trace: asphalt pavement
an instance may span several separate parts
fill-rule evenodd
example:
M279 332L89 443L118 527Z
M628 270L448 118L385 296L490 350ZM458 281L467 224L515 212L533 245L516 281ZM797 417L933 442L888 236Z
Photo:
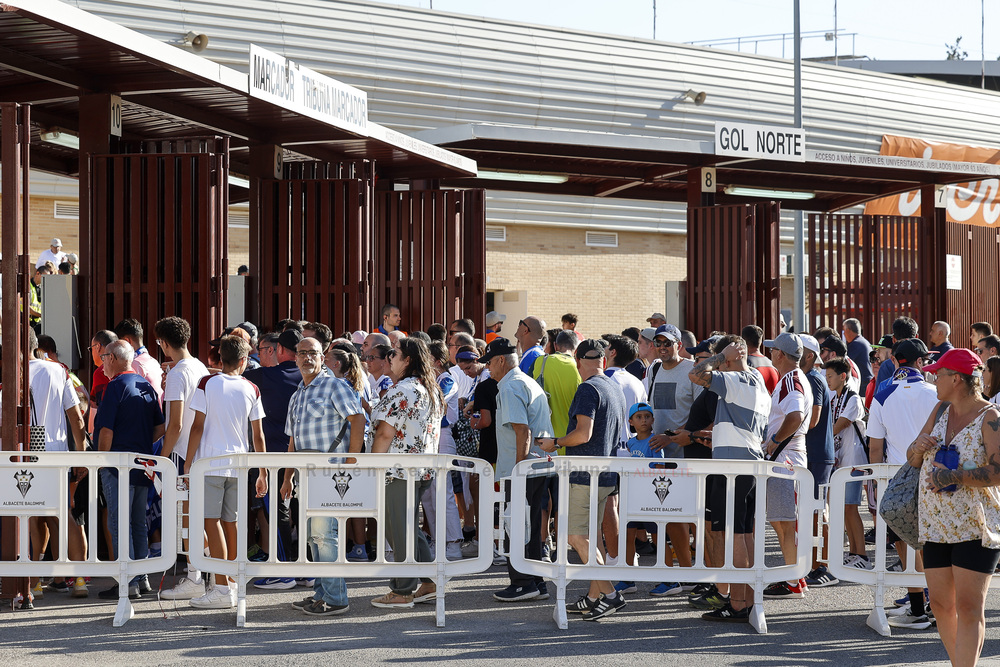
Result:
M847 583L809 591L803 600L766 600L768 634L758 635L751 626L705 622L685 598L652 598L647 593L656 583L641 583L622 611L593 623L571 614L567 631L558 629L552 617L554 599L507 604L494 601L491 594L507 585L506 567L494 566L484 573L451 579L446 589L447 627L435 627L434 604L421 604L410 610L373 609L369 600L388 591L385 580L349 579L350 612L330 619L307 616L290 606L310 592L301 587L287 591L248 590L246 627L236 628L234 610L196 610L184 602L157 601L153 593L134 603L137 615L122 628L113 628L114 602L98 600L95 593L113 582L106 579L93 579L89 599L71 599L67 593L48 592L33 611L0 610L0 665L78 666L223 664L254 665L310 665L432 662L450 664L502 659L506 664L676 665L684 667L718 665L947 665L945 652L935 630L917 631L893 629L893 637L882 637L864 624L874 598L867 587ZM981 665L1000 665L1000 596L991 591L987 604L987 635ZM573 600L585 591L585 582L572 582L566 599ZM898 597L903 589L889 589L887 596Z

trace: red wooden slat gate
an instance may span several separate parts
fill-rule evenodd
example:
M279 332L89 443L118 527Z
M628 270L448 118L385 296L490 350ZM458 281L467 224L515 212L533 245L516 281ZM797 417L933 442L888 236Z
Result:
M1000 299L998 299L997 268L1000 264L1000 232L993 228L951 222L947 224L946 254L961 256L961 289L948 289L946 296L946 318L953 331L952 342L964 348L972 323L983 321L991 323L995 329L1000 325Z
M154 147L157 152L91 156L92 192L91 242L93 269L89 301L92 312L90 321L95 329L111 328L124 317L134 317L145 327L147 342L154 340L153 326L159 318L175 315L190 321L194 334L190 346L193 354L207 358L208 341L221 331L225 322L227 275L228 142L224 139L168 141ZM93 331L80 333L87 342Z
M477 333L485 330L485 194L482 189L379 192L376 200L377 208L376 245L379 251L375 274L376 309L385 303L395 303L401 308L403 328L424 330L433 322L445 323L460 317L471 318L476 324ZM380 320L371 324L374 329Z
M694 207L688 208L688 228L687 285L685 315L686 327L694 332L699 339L706 337L714 330L739 333L743 326L750 324L761 326L770 338L778 329L780 311L780 287L778 269L780 208L774 202L749 205Z
M893 320L900 316L910 316L919 323L921 334L926 334L935 317L928 302L927 277L921 274L922 257L932 246L926 238L926 221L919 217L813 214L808 220L808 327L810 331L823 326L840 327L844 319L855 318L860 320L865 337L874 342L885 333L890 333Z
M370 302L372 254L372 231L369 180L347 178L341 179L262 180L260 191L260 323L268 330L284 318L304 319L326 323L337 336L343 331L365 328L372 318L372 306Z

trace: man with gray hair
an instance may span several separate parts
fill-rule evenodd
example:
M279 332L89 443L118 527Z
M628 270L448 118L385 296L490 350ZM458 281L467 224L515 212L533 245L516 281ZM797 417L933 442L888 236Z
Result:
M154 443L163 436L165 419L154 388L140 375L131 371L135 351L129 342L120 339L107 345L101 356L105 374L110 379L94 426L99 450L133 453L142 456L152 456ZM142 470L131 470L128 481L129 559L140 560L148 557L148 542L146 518L148 488L154 480ZM119 543L118 470L113 468L101 468L100 474L107 506L108 522L115 548ZM127 588L130 599L138 599L141 593L151 591L146 575L134 577ZM118 599L118 585L99 593L99 597L106 599Z
M535 438L551 436L550 409L541 387L518 368L517 350L507 339L497 337L489 346L479 362L487 364L491 377L498 381L496 420L497 458L496 474L498 479L510 477L515 464L532 456L545 456L535 443ZM541 560L541 506L542 494L547 488L545 476L537 476L526 479L526 501L529 508L530 529L528 543L524 547L527 559ZM548 596L546 586L542 578L522 574L514 570L508 559L509 586L493 595L500 602L514 602ZM510 553L509 533L505 538L505 548ZM505 486L507 502L511 501L509 486Z
M929 341L929 350L933 356L932 359L939 359L948 351L954 348L949 338L951 332L950 325L944 321L935 321L930 328Z
M861 377L860 387L866 387L873 376L871 365L870 356L872 349L870 342L864 338L860 321L854 317L843 321L842 335L847 347L847 355L858 367Z
M547 337L546 332L546 322L537 317L529 316L520 321L514 335L521 354L520 368L523 373L530 375L536 358L543 354Z
M811 386L800 365L804 350L801 338L797 334L781 333L775 339L763 341L765 348L772 348L772 362L781 377L771 396L771 407L764 446L766 458L805 468L808 462L805 435L809 428L813 402ZM768 480L766 504L767 517L776 532L785 564L794 564L796 560L795 529L797 515L794 481L773 478ZM777 582L767 587L763 593L764 597L803 598L806 587L804 579L792 582Z

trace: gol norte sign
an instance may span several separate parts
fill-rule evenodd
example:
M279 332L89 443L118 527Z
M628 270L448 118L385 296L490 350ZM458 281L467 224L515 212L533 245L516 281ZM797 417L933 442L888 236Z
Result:
M363 91L335 80L260 47L250 44L250 62L249 89L252 96L363 136L368 136L367 94Z
M993 178L974 182L944 187L944 204L948 221L991 227L1000 225L1000 180ZM882 139L880 154L884 155L972 163L1000 164L1000 149L927 141L915 138L885 135ZM921 216L921 199L919 191L881 198L868 203L865 209L865 215Z
M785 126L756 125L726 122L716 122L715 127L715 154L720 155L748 158L776 159L794 161L805 161L805 140L804 129Z

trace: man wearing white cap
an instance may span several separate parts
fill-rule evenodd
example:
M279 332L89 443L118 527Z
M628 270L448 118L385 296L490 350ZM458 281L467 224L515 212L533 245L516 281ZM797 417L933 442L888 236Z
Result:
M62 243L59 238L53 238L50 242L50 248L42 251L36 263L36 268L42 267L47 261L52 263L57 267L65 261L66 255L61 249Z
M506 319L506 315L494 310L487 313L485 320L487 328L485 340L488 345L493 339L497 337L501 331L503 323Z

